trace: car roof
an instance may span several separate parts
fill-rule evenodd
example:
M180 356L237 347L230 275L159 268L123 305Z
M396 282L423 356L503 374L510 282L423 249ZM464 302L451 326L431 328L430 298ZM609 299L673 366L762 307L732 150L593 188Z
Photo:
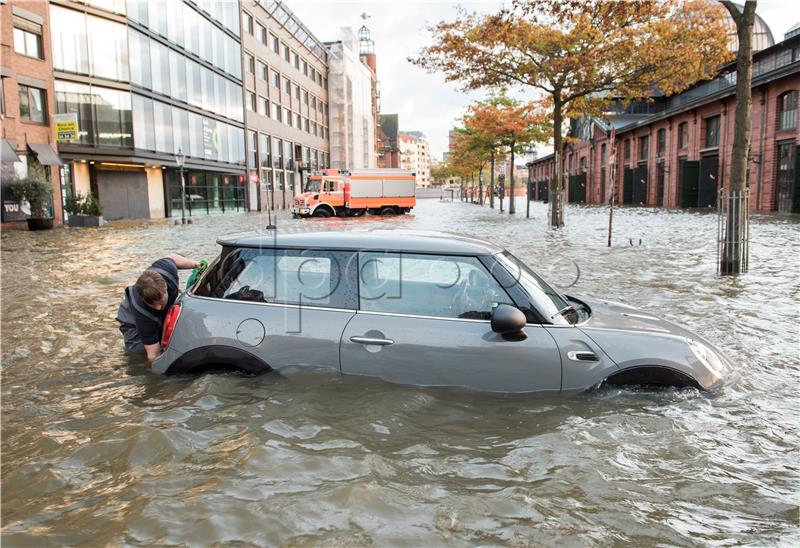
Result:
M310 231L279 229L259 233L253 232L228 235L217 240L218 244L228 247L272 248L277 247L312 249L361 250L429 253L463 255L488 255L503 251L501 247L486 241L457 234L437 231L402 230L387 230L383 229Z

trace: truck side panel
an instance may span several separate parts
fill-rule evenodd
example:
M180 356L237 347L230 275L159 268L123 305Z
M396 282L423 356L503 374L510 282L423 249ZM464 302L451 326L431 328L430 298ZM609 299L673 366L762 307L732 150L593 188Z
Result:
M382 179L350 179L351 190L350 192L351 200L361 198L381 198L383 191Z
M383 195L387 197L411 197L415 196L415 179L383 179Z

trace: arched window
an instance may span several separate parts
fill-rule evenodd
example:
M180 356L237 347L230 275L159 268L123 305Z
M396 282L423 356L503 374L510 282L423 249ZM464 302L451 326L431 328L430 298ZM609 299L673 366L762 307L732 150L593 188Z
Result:
M779 122L779 130L788 130L796 128L797 120L797 112L798 94L797 90L791 90L779 96L778 100Z

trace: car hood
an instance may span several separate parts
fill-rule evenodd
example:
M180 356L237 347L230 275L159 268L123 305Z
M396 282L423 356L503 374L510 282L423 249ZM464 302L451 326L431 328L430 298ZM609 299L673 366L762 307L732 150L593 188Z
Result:
M719 349L712 344L685 328L651 314L627 305L602 299L581 298L591 309L591 318L576 326L598 344L620 368L643 366L663 366L681 370L697 379L703 387L711 386L732 371L732 364ZM719 356L724 366L721 370L709 370L701 364L690 347L689 341L694 341L706 346Z
M601 329L648 332L658 334L673 335L697 339L697 336L686 329L649 313L625 304L601 299L581 298L581 301L587 304L592 312L591 318L585 323L580 326L585 329Z

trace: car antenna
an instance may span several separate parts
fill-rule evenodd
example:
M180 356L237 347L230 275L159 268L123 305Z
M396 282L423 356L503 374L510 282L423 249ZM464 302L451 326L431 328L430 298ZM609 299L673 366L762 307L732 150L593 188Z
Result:
M265 228L265 230L277 230L277 225L272 222L271 212L270 195L272 193L272 189L267 194L267 205L268 219L268 223ZM276 215L276 223L277 221L277 213ZM273 197L273 204L274 202L274 195Z

